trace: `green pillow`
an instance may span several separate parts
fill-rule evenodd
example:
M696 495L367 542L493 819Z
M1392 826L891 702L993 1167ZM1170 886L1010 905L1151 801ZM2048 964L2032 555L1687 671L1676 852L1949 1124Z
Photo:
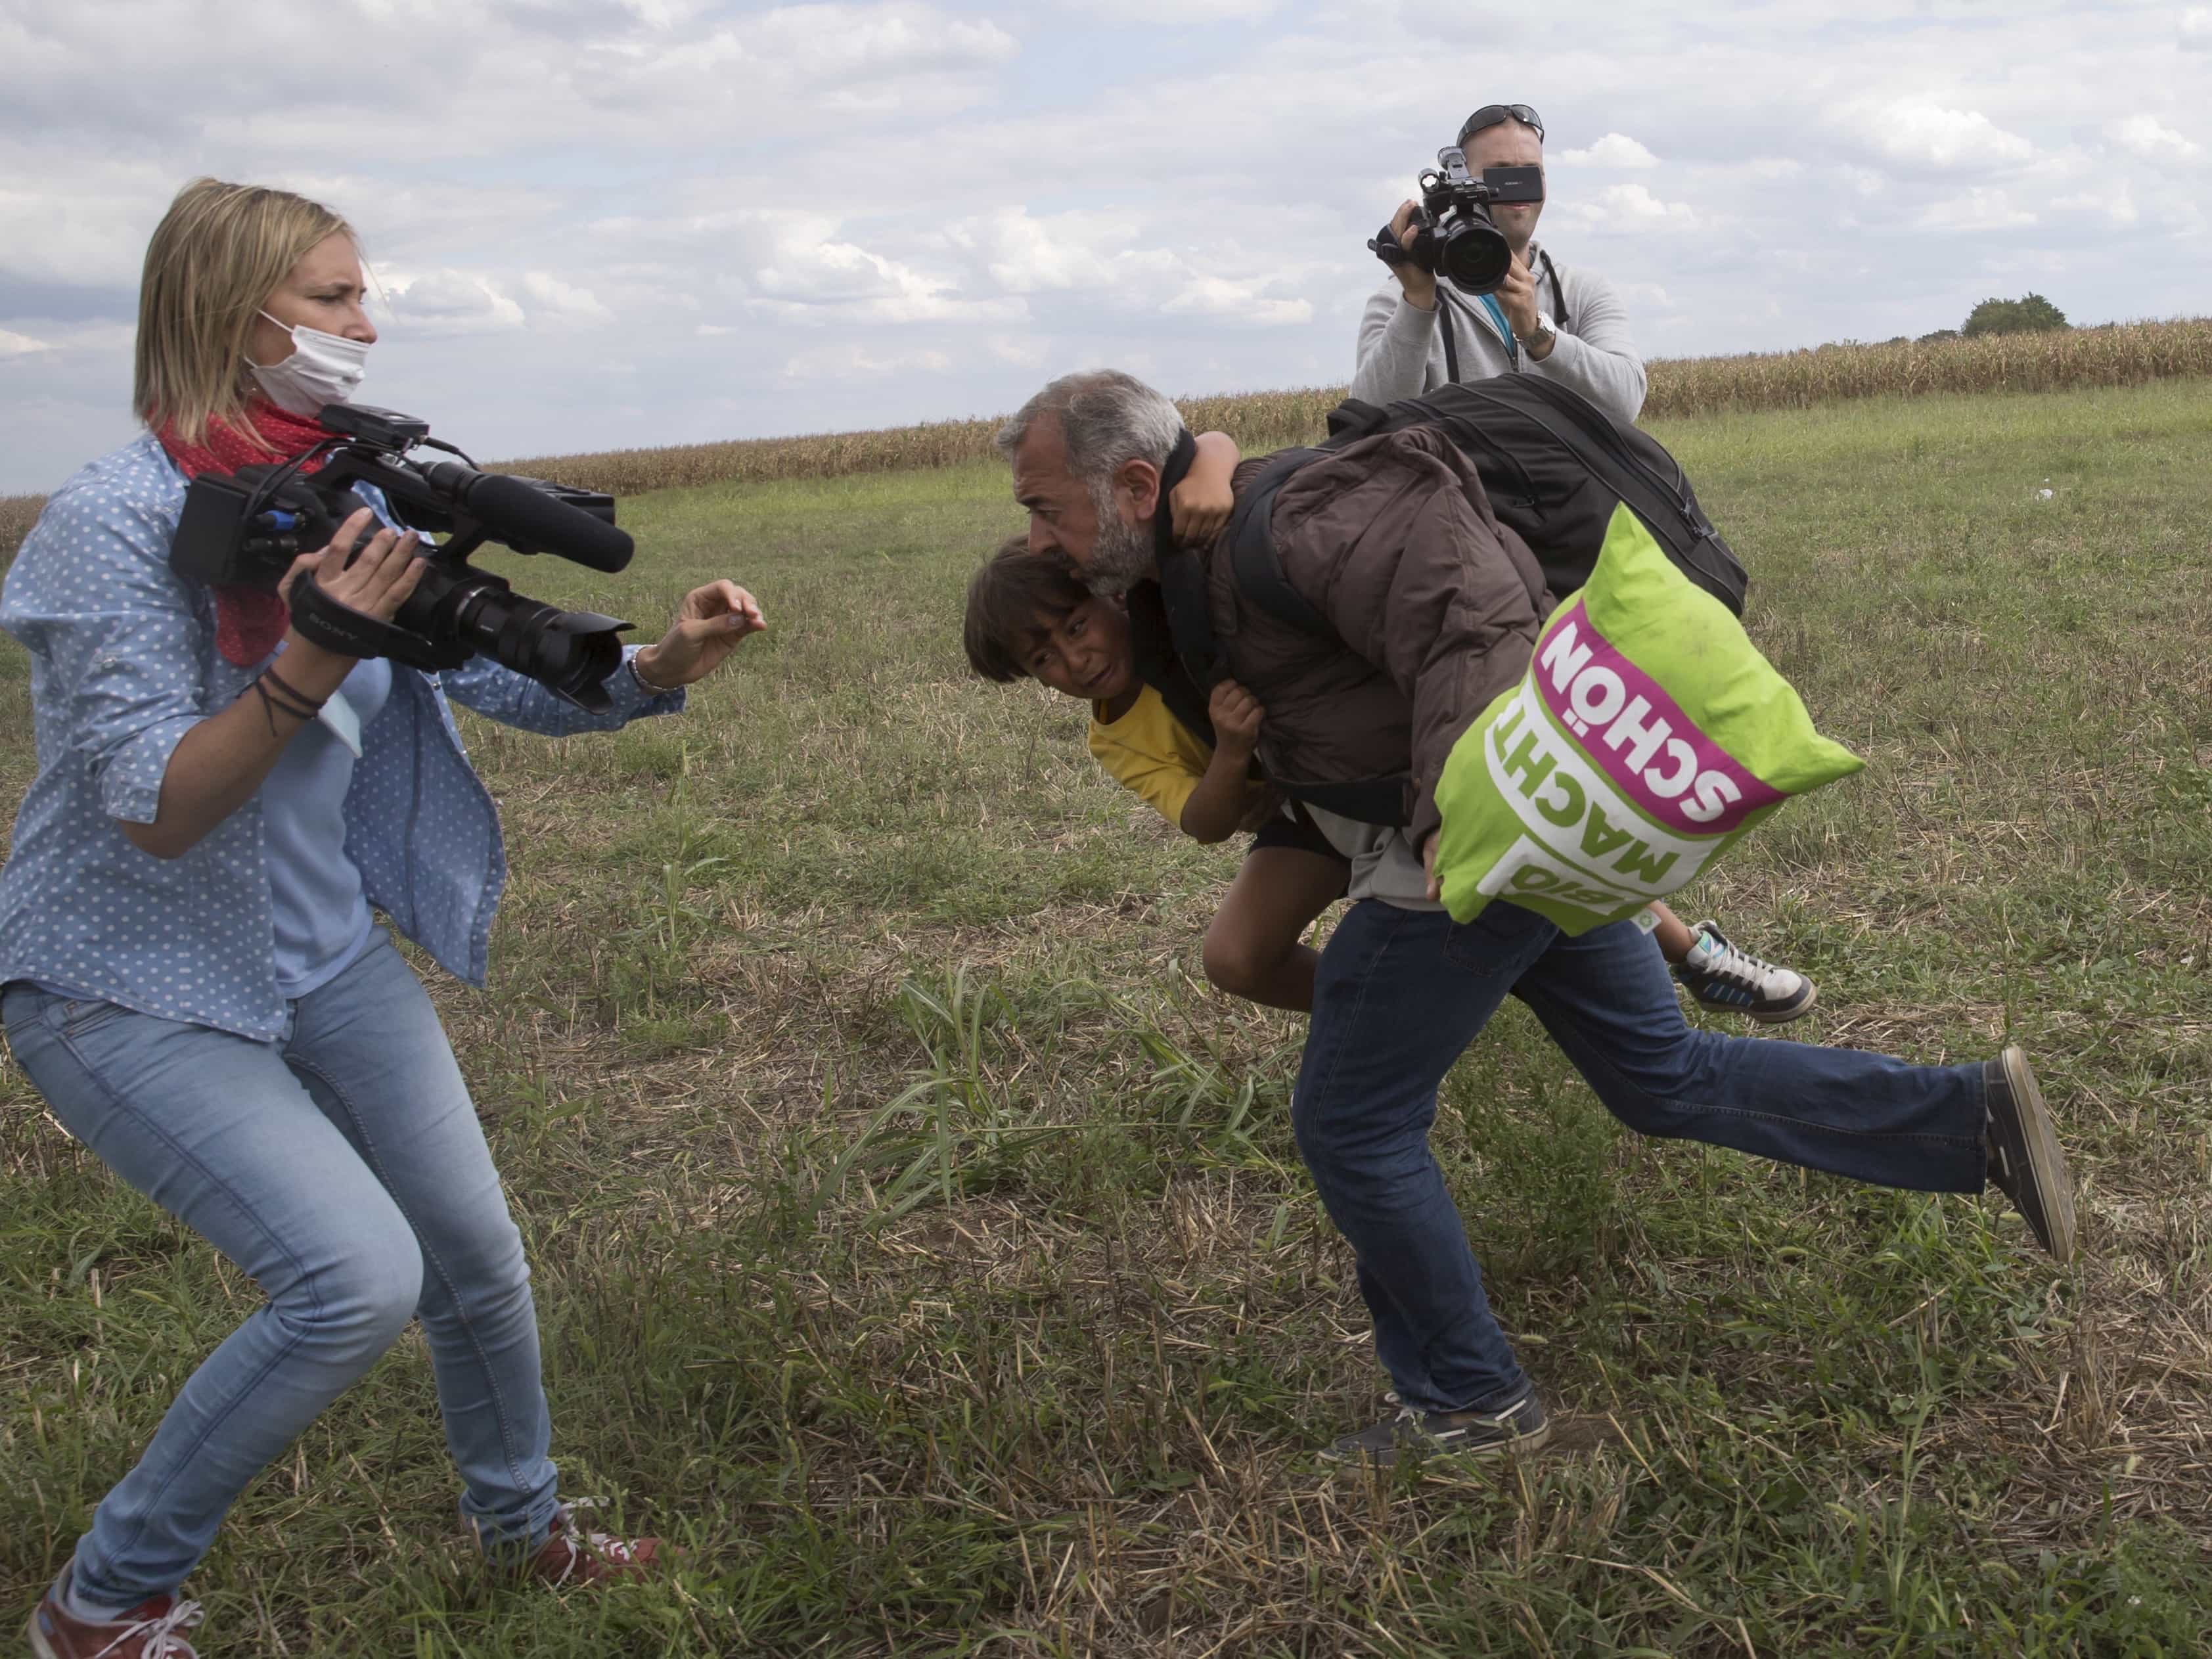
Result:
M1750 642L1735 617L1680 573L1632 513L1618 507L1592 576L1545 624L1522 683L1499 696L1454 746L1436 791L1442 819L1437 863L1445 906L1455 921L1468 921L1495 897L1540 912L1571 935L1626 917L1683 885L1787 799L1860 769L1861 759L1816 732L1797 695Z

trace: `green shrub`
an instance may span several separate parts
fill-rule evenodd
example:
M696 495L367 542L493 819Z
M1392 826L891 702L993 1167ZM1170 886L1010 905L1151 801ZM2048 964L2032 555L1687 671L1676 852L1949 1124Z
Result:
M2069 326L2064 314L2052 303L2039 294L2030 293L2017 300L1987 299L1974 307L1960 330L1966 338L1989 334L2013 334L2063 331Z

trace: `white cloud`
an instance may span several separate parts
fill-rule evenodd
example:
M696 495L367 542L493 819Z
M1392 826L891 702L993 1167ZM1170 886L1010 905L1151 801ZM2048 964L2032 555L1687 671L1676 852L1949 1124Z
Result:
M1553 212L1559 212L1565 223L1577 229L1601 234L1690 231L1699 228L1700 216L1688 203L1663 201L1640 182L1608 185L1586 198L1572 198L1547 212L1547 223Z
M1227 22L1255 23L1278 11L1282 0L1062 0L1058 9L1078 14L1088 21L1176 26L1200 26Z
M1192 277L1180 292L1160 306L1165 315L1207 317L1243 326L1276 327L1310 322L1314 310L1310 300L1266 296L1260 291L1270 279L1234 280L1218 276L1201 275Z
M74 158L58 166L20 167L11 155L0 156L0 273L42 281L137 286L147 237L179 182L172 169Z
M1920 213L1916 222L1920 228L1938 231L1976 233L2027 227L2039 222L2034 213L2016 207L2002 188L1977 187L1961 195L1929 203Z
M393 317L411 330L442 335L470 334L521 328L526 319L522 307L483 276L447 267L416 275L380 271Z
M2212 8L2191 7L2184 11L2179 21L2179 30L2181 46L2186 50L2212 50Z
M927 272L807 225L793 225L777 238L771 261L751 272L750 308L757 314L810 326L857 320L886 324L1006 321L1027 315L1019 296L967 295L951 274Z
M1137 260L1158 269L1172 269L1172 258L1141 249L1139 220L1133 213L1069 212L1044 218L1032 216L1024 207L1012 207L947 227L947 243L978 262L989 280L1008 293L1023 295L1093 289L1127 282L1131 273L1127 264L1133 251Z
M954 19L935 6L922 4L831 4L778 5L754 17L714 31L704 42L685 41L671 46L662 59L693 73L742 64L750 70L798 66L813 81L846 84L854 78L909 74L921 70L993 66L1011 60L1020 50L1014 38L988 19Z
M1048 359L1048 349L1046 342L1039 338L1000 334L988 337L985 346L997 360L1021 368L1033 370L1043 368Z
M953 368L953 361L948 354L935 349L905 353L873 353L860 343L847 342L824 345L790 356L782 367L783 383L793 387L824 380L878 380L905 373L947 374Z
M876 254L849 241L792 238L776 249L775 262L753 272L752 282L759 292L772 298L812 302L902 297L921 299L936 294L941 287L903 264Z
M2122 180L2115 188L2097 192L2053 198L2052 208L2090 217L2100 216L2114 227L2133 226L2142 218L2128 181Z
M1616 131L1609 131L1588 148L1563 151L1555 158L1558 161L1578 165L1584 164L1627 169L1646 169L1660 165L1658 158L1640 143Z
M1838 112L1841 123L1877 153L1895 163L1966 170L1985 169L2024 162L2034 157L2035 145L2025 137L2004 129L1980 111L1954 108L1916 98L1855 101Z
M15 356L50 350L53 347L47 342L4 330L0 330L0 358Z
M2108 137L2134 155L2149 160L2187 160L2201 154L2201 146L2146 112L2124 118L2112 124L2107 130Z
M613 320L613 313L587 289L573 285L548 272L535 270L524 273L523 288L533 301L532 315L571 322L605 322Z

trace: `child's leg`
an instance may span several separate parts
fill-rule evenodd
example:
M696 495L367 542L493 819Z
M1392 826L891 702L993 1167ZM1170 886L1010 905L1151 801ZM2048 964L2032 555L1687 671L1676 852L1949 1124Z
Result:
M1346 890L1348 866L1342 859L1290 847L1261 845L1251 850L1204 938L1203 961L1206 978L1217 989L1262 1005L1301 1012L1310 1012L1317 953L1299 942L1304 929Z
M1646 908L1657 920L1650 933L1669 964L1678 964L1685 961L1696 942L1696 936L1664 902L1655 901Z

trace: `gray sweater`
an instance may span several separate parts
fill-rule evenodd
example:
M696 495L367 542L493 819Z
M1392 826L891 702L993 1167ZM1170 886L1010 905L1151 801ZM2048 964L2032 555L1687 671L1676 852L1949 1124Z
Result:
M1521 368L1563 384L1624 421L1634 422L1646 394L1645 370L1631 342L1625 310L1613 286L1603 278L1555 262L1568 317L1553 319L1558 336L1551 354L1540 364L1520 354ZM1446 363L1438 310L1425 311L1407 303L1394 275L1370 299L1360 325L1352 396L1376 404L1420 395L1447 383ZM1450 307L1461 380L1469 381L1513 372L1513 358L1485 305L1441 281L1437 286L1439 307ZM1533 243L1528 255L1535 271L1540 308L1553 313L1553 286Z

